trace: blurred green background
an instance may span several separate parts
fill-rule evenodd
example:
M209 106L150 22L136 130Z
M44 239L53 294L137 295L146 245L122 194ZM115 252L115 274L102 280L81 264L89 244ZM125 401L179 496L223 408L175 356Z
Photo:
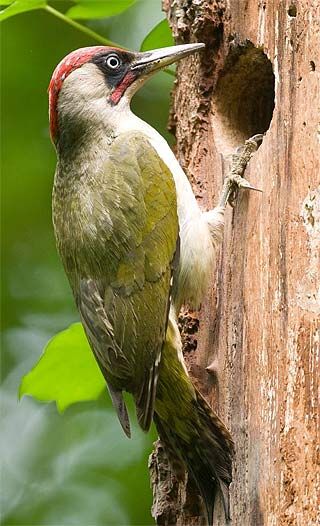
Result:
M1 447L2 466L1 473L1 524L6 525L40 526L49 525L61 526L136 525L153 524L150 509L152 500L147 467L147 461L156 432L145 435L134 424L132 441L125 439L106 392L97 402L76 404L60 416L54 404L41 404L28 397L18 403L17 392L21 378L36 362L49 338L78 319L69 288L56 252L51 223L51 190L55 165L55 153L50 141L48 131L47 87L53 70L58 62L69 52L78 47L98 44L44 11L33 11L10 18L1 24L1 55L2 71L1 102L2 250L2 366L1 406L2 420ZM160 0L139 0L127 11L115 17L89 22L91 28L114 41L137 50L146 35L163 17ZM134 111L168 138L166 128L170 93L173 77L160 73L137 94L134 103ZM71 5L67 2L50 2L62 12ZM131 406L131 418L135 424L135 416Z

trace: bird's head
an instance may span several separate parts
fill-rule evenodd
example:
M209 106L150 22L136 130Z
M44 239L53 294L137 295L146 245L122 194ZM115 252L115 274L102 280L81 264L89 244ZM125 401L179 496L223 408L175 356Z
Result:
M132 52L117 48L101 46L82 48L74 51L67 55L57 66L50 81L49 90L50 131L53 142L58 142L62 132L82 134L89 126L95 126L107 116L109 121L120 117L123 110L127 108L133 95L153 73L194 52L204 47L204 44L198 43L168 47L145 52Z

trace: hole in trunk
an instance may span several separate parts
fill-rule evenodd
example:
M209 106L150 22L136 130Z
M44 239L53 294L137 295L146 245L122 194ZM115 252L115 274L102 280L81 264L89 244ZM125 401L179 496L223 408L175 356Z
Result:
M253 46L251 42L232 48L227 57L224 68L221 72L216 87L213 103L214 125L216 134L224 144L220 146L231 148L242 143L246 139L257 133L263 133L267 131L270 125L274 109L275 81L271 62L262 50Z
M291 17L296 17L297 15L297 7L294 5L290 5L288 9L288 15Z

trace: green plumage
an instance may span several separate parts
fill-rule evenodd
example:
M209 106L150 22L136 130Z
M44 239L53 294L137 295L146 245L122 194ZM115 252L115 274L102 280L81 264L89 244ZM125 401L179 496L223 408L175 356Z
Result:
M232 478L231 466L233 450L233 443L231 437L224 424L212 410L201 395L192 384L184 367L177 354L175 330L170 321L169 321L160 367L154 418L161 439L166 446L166 450L173 466L177 466L177 459L184 462L189 474L197 485L205 503L208 517L208 523L211 524L214 506L217 495L221 495L225 511L226 519L230 519L230 510L228 488Z
M102 154L97 147L88 149L85 160L78 150L70 159L59 158L53 194L53 215L58 248L69 279L87 336L99 365L107 381L111 397L124 431L130 437L130 423L122 395L123 390L131 392L135 400L138 419L142 429L148 430L153 417L174 468L181 468L181 460L195 481L206 504L209 524L212 524L212 511L217 493L222 495L227 518L229 514L228 486L231 480L231 459L233 447L229 433L192 384L181 359L181 340L173 313L169 316L171 287L175 277L175 268L179 251L179 231L175 184L171 173L143 133L131 132L113 139L109 144L105 142Z
M147 430L152 420L159 364L167 324L172 267L178 239L178 222L175 186L172 175L143 134L131 132L115 139L100 162L92 163L95 168L94 172L78 173L74 161L71 174L66 174L65 166L58 164L53 197L53 212L58 248L73 290L85 330L99 364L107 381L122 424L128 435L128 423L121 395L122 389L132 393L136 402L138 419L143 429Z

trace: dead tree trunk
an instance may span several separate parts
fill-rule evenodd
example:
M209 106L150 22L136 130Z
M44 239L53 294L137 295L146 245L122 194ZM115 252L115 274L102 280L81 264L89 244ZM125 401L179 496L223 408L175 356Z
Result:
M207 47L200 57L190 57L178 66L170 124L177 139L176 154L191 180L202 207L207 208L215 204L228 166L228 155L253 133L266 132L263 144L250 162L246 176L263 194L241 193L234 209L228 211L224 241L212 280L212 287L200 312L181 316L188 368L196 384L231 430L236 447L231 495L233 526L291 525L312 526L320 523L319 355L320 275L320 13L318 0L285 1L227 0L164 0L164 6L177 43L205 42ZM200 511L192 489L177 486L170 472L161 472L163 465L161 453L152 459L153 484L158 497L153 509L159 524L201 524ZM223 518L216 517L216 524L224 524Z

